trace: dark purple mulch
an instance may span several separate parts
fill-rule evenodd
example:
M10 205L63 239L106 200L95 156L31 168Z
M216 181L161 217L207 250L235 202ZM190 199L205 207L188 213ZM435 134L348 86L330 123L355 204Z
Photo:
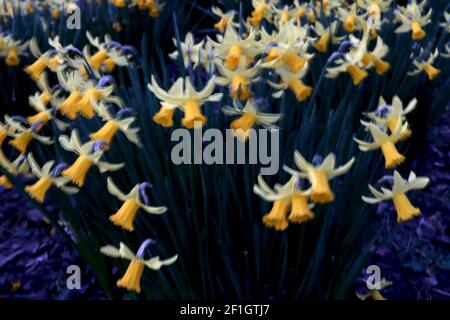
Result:
M53 228L50 224L46 223L41 213L32 206L27 200L22 198L18 192L13 191L0 190L0 298L27 299L102 299L104 295L86 264L80 257ZM71 275L66 273L68 265L78 265L81 270L81 289L68 290L66 285L67 277Z
M371 263L379 266L383 277L395 283L383 291L385 298L393 299L450 300L450 171L450 107L447 107L445 114L441 118L439 123L432 131L428 138L414 158L411 168L419 176L427 176L431 179L429 185L423 190L411 191L408 195L413 205L421 209L422 215L411 221L397 224L395 211L391 203L382 203L378 209L378 215L383 221L381 239L374 248L375 256ZM402 171L402 175L407 177L408 172Z

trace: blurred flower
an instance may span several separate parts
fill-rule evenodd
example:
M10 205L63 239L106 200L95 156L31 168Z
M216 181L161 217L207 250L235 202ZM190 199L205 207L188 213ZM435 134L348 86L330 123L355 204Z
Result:
M220 17L220 21L215 24L214 25L214 29L215 28L222 33L226 30L226 28L229 23L236 27L239 25L233 21L236 14L235 10L231 10L225 13L218 7L213 6L211 9L214 14L219 17Z
M404 10L395 10L394 13L401 22L401 26L400 26L394 31L397 33L402 33L410 31L412 32L412 40L421 40L426 36L426 32L422 28L427 24L431 22L430 18L432 14L432 8L426 14L422 16L422 11L427 1L422 1L420 5L416 4L416 0L411 0L411 1Z
M2 38L2 45L0 48L0 57L5 57L5 63L9 66L16 66L20 64L20 55L23 55L28 46L28 42L15 41L11 35L8 35Z
M441 72L441 71L433 66L433 61L437 58L439 54L439 50L437 49L433 52L435 53L430 53L428 58L427 60L423 60L423 59L418 60L415 58L412 62L415 67L415 70L408 72L409 77L410 76L415 75L423 71L427 74L429 80L433 80L438 77ZM423 54L423 51L421 51L420 56L424 55Z

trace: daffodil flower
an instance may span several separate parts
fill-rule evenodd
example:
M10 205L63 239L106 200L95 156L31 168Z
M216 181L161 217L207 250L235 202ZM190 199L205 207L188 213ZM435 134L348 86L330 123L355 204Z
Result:
M301 102L305 101L311 94L313 90L313 88L309 86L305 85L301 79L305 76L307 72L310 64L306 62L301 70L296 73L292 73L288 71L281 69L277 69L277 73L281 77L281 82L279 83L272 82L271 80L267 80L267 83L273 88L277 90L276 92L271 95L275 98L280 98L286 89L290 89L294 93L297 100Z
M54 72L64 68L63 64L65 60L65 57L72 46L71 45L64 47L60 44L58 35L52 39L50 37L48 41L52 49L42 53L38 45L36 38L32 38L29 43L29 47L30 51L37 60L32 64L26 67L25 70L35 81L39 80L44 71L48 68Z
M301 18L305 16L307 11L308 5L308 3L304 3L300 4L299 1L300 0L294 0L293 4L295 9L295 13L294 14L296 18Z
M394 31L397 33L403 33L411 31L413 40L419 40L423 39L426 35L426 33L423 29L424 26L431 22L432 9L430 8L426 14L422 16L422 12L421 7L417 4L415 0L412 0L404 11L399 10L395 10L394 13L399 20L401 21L401 25ZM425 3L426 1L422 2Z
M105 246L100 249L101 253L109 257L126 259L131 261L126 272L122 278L117 281L117 286L140 293L141 289L140 282L145 266L152 270L157 271L163 266L167 266L172 264L178 259L177 254L168 259L162 260L157 256L147 260L144 259L145 250L147 246L153 243L153 241L147 238L141 245L136 255L124 244L120 242L119 248L109 245Z
M365 68L369 69L374 66L378 75L382 75L387 72L390 68L390 64L382 59L387 55L389 51L389 47L385 44L384 44L382 39L377 35L377 42L375 48L370 52L368 51L363 55L362 62L364 64Z
M26 160L26 156L22 154L17 157L12 163L6 157L0 148L0 166L6 171L13 176L23 175L30 178L29 166ZM2 175L0 178L0 186L8 190L12 189L13 185L6 175Z
M195 69L199 63L200 55L200 51L204 44L204 40L200 41L199 43L195 44L194 38L192 32L187 32L184 42L181 42L180 44L184 65L187 69L191 63ZM173 53L169 54L169 58L176 60L179 54L178 50L175 50ZM177 40L173 37L173 43L177 49Z
M222 94L220 93L213 94L215 83L215 76L211 77L205 87L200 91L196 91L189 79L178 78L168 92L159 87L153 75L151 81L148 85L149 90L153 92L156 97L163 102L161 109L159 112L165 119L165 123L170 123L173 115L172 109L176 107L182 109L184 113L184 117L182 121L183 126L190 129L194 128L196 121L202 125L206 124L206 118L201 111L201 106L206 102L217 102L222 98Z
M35 95L36 99L39 98L39 99L44 106L46 106L51 103L54 104L54 103L58 104L59 102L59 96L62 90L57 87L59 86L56 86L52 88L50 88L48 81L47 74L45 73L44 72L36 82L37 86L39 87L40 91L36 92Z
M154 17L158 17L160 13L164 9L165 5L165 3L163 3L159 0L145 0L144 6L144 10L147 9L149 10L149 16Z
M30 125L34 125L39 124L35 131L39 132L43 126L51 120L54 122L57 127L61 130L65 130L69 125L54 117L55 109L51 108L47 108L42 102L41 97L37 94L29 97L29 105L38 113L34 115L27 117L28 122Z
M28 122L24 119L17 116L13 117L5 116L5 120L6 122L12 130L10 133L10 135L13 139L9 141L9 144L13 146L17 150L22 153L25 153L31 141L36 140L43 144L49 145L53 143L52 139L49 137L45 137L37 134L38 129L41 125L41 122L36 122L29 127L22 125Z
M311 189L303 190L300 187L300 180L298 176L292 176L286 184L282 185L276 184L274 190L269 187L261 175L258 178L258 183L254 185L253 192L264 200L269 202L273 202L272 210L263 217L262 222L268 227L280 231L287 229L289 223L304 223L314 218L313 212L311 211L312 205L308 203L308 199L311 193ZM288 217L289 210L290 212Z
M227 106L222 109L223 113L229 116L239 115L240 117L235 120L231 123L230 128L233 129L233 133L241 140L245 142L249 136L249 132L257 123L265 128L273 130L279 128L273 123L278 122L282 115L280 114L272 114L259 112L259 109L255 100L250 98L242 109L242 104L237 100L233 100L234 107L232 108Z
M364 56L367 52L367 43L369 34L368 29L366 29L361 40L357 41L355 46L333 62L338 66L327 68L326 78L336 78L340 73L344 72L348 73L351 77L354 85L358 85L369 75L364 69L364 64L362 60Z
M365 152L377 149L380 147L385 159L385 168L388 169L393 168L399 165L404 162L405 158L402 154L399 153L395 145L405 133L408 129L408 124L406 121L403 125L401 122L398 122L397 126L393 132L389 135L381 128L375 124L371 123L367 125L368 128L373 138L374 142L371 143L354 138L354 139L358 144L361 151Z
M98 71L100 70L100 68L109 57L108 54L108 47L111 41L110 37L107 35L105 35L104 42L100 42L100 39L97 37L94 38L87 30L86 36L91 45L97 49L97 52L93 55L90 54L88 46L84 46L83 53L93 70Z
M373 121L378 125L384 128L389 128L391 133L395 132L400 120L402 124L406 119L406 115L415 109L418 102L416 98L410 101L406 107L407 108L403 108L403 104L398 96L394 96L392 101L392 105L388 106L382 97L380 99L379 106L375 112L366 113L366 116ZM412 131L408 129L401 134L400 140L404 140L412 135ZM386 113L383 116L382 113Z
M82 97L81 90L82 84L85 81L78 71L74 71L65 74L62 72L58 72L57 74L60 85L68 92L69 92L69 96L57 106L57 110L70 119L73 120L78 116L78 103Z
M147 197L145 194L145 188L150 185L147 183L138 184L126 195L121 192L113 182L109 176L107 182L107 187L110 194L116 197L121 201L123 201L121 208L114 214L109 217L110 221L116 225L119 226L128 231L133 231L134 227L133 222L139 209L143 209L146 213L160 215L167 211L167 207L157 207L149 206ZM139 200L143 197L143 201Z
M339 37L335 36L337 29L337 21L333 21L326 29L320 22L316 21L313 31L319 36L319 40L313 46L320 52L328 52L329 43L337 44L341 42L345 37Z
M279 9L275 7L274 6L272 10L275 16L274 21L276 26L281 27L291 20L293 18L295 18L295 13L296 15L297 9L295 7L291 9L287 4L283 8Z
M224 60L225 65L230 69L235 69L239 65L248 65L258 53L262 52L257 43L254 39L256 34L252 28L249 35L244 40L239 36L233 25L229 24L223 36L218 39L219 43L210 39L208 40L215 49L216 55Z
M65 186L69 182L69 178L58 176L65 165L59 165L54 167L55 162L51 161L47 162L41 169L31 153L29 153L27 159L32 172L38 179L36 183L25 187L25 191L29 194L31 198L35 199L38 203L43 203L43 202L48 191L53 185L60 189L66 193L70 194L74 194L79 191L76 187Z
M118 112L114 115L108 110L107 106L102 103L98 104L94 104L94 108L99 116L100 116L105 123L98 131L89 135L93 141L102 142L106 143L106 146L109 147L110 143L117 133L119 131L123 132L127 139L138 146L141 146L141 144L138 136L139 128L131 128L131 126L136 119L135 117L125 117L127 112L131 111L131 109L123 109Z
M330 187L329 181L349 171L354 161L354 156L345 164L335 168L335 161L336 163L335 155L332 153L328 154L319 166L306 161L299 151L295 151L294 158L297 167L300 171L294 170L286 166L283 167L288 173L302 177L307 177L311 183L312 190L311 193L311 201L318 203L327 203L333 201L335 196Z
M357 9L356 3L354 3L348 8L341 8L343 7L338 8L338 12L340 21L342 21L342 25L345 31L351 33L357 30L362 30L364 27L364 19L366 18L367 14L368 13L364 13L359 15Z
M230 93L230 97L234 99L237 98L239 92L240 92L239 97L242 100L247 100L251 95L250 85L254 82L260 81L257 76L260 72L259 63L249 68L241 66L233 70L230 69L218 62L216 65L218 71L221 76L220 77L216 77L215 81L218 85L225 86L229 86Z
M103 154L102 149L98 147L98 142L92 141L82 144L81 143L77 130L73 130L70 139L67 136L63 135L58 138L61 145L65 150L73 152L78 155L77 160L68 168L63 171L62 175L68 178L79 187L83 186L87 174L93 165L97 165L101 173L109 171L116 171L120 169L124 166L124 163L117 164L113 164L99 160Z
M358 6L366 10L367 15L369 19L373 21L374 25L381 26L382 22L382 14L390 10L391 6L392 0L357 0L357 2Z
M221 32L222 34L226 29L226 28L229 23L234 24L232 25L236 27L239 25L233 21L236 14L236 11L232 10L229 11L224 13L220 8L213 6L211 9L214 15L215 15L221 18L220 19L215 25L214 23L214 28Z
M380 291L385 288L392 285L394 283L383 278L380 283L380 289L371 289L367 290L367 292L363 294L357 292L356 294L357 298L361 300L365 300L370 297L374 300L386 300L386 298L382 295Z
M252 5L254 9L251 13L250 22L251 23L253 27L258 27L264 19L271 21L272 15L273 14L272 9L277 3L278 5L279 0L252 0Z
M130 56L132 57L135 52L135 48L130 46L124 46L116 42L112 41L110 42L108 48L108 59L104 60L102 66L109 72L114 71L117 66L122 67L128 66L128 67L132 65L129 60Z
M78 84L78 87L80 95L80 99L75 102L73 108L83 116L89 119L93 118L95 114L94 104L102 101L107 102L111 102L117 104L118 106L122 106L122 101L117 97L112 95L114 90L114 86L112 83L112 77L108 76L103 76L100 80L96 81L92 80L82 82Z
M415 173L411 171L406 182L397 171L394 171L393 180L393 185L391 190L382 187L380 192L370 185L368 187L374 198L370 198L365 196L361 196L363 201L370 204L375 204L392 198L397 214L397 222L401 222L409 220L421 214L421 210L413 206L405 194L411 190L425 188L429 182L429 178L425 177L416 177Z
M439 50L437 49L433 52L435 53L430 53L428 58L427 60L423 60L423 59L418 60L415 58L412 62L415 67L415 70L408 72L408 75L411 76L418 74L422 71L426 73L429 79L429 80L433 80L439 76L441 72L441 71L433 66L433 63L435 59L439 56ZM420 52L419 56L423 56L423 52L421 49L421 54Z
M0 57L5 57L5 63L9 66L16 66L20 64L20 55L24 54L25 51L28 47L28 42L21 43L21 41L15 41L10 34L3 38L3 44L0 51Z
M286 67L293 73L296 73L303 68L305 63L313 58L315 54L308 54L307 52L309 44L306 40L306 29L296 27L292 21L283 26L279 33L275 37L271 36L267 41L266 46L266 50L268 54L265 59L265 63L260 66L264 67L268 67L276 69ZM262 32L262 37L267 39L269 37ZM305 36L298 36L303 34Z

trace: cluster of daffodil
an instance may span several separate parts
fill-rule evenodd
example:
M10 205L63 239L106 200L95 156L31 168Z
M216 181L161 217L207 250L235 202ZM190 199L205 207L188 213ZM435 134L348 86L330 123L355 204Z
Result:
M413 99L404 109L402 102L399 97L395 96L391 105L387 104L382 97L375 112L371 112L366 114L369 121L362 120L361 123L370 133L374 142L367 142L355 138L360 150L364 152L377 149L381 149L383 155L385 160L385 168L390 169L394 168L404 162L405 158L396 148L397 143L410 137L412 132L406 119L406 115L415 109L417 103L417 99ZM411 204L405 193L413 189L422 189L428 184L429 179L425 177L416 177L415 173L411 172L407 181L403 179L397 171L394 171L393 176L388 179L383 179L392 183L392 189L381 188L381 193L369 184L369 189L375 198L362 197L363 201L373 204L390 199L393 201L397 212L397 221L400 222L409 220L420 214L420 210Z
M0 123L0 146L10 137L9 144L20 153L14 161L10 161L1 150L0 155L0 165L12 176L36 177L36 182L25 187L25 191L37 202L43 203L50 188L55 187L68 194L75 194L84 186L87 175L95 165L101 173L120 170L124 167L124 163L114 164L101 160L112 144L115 136L121 131L130 142L141 146L138 134L139 129L133 126L136 119L132 109L123 107L122 99L114 95L114 79L109 73L119 66L131 66L129 59L133 49L113 41L107 35L103 43L99 38L95 38L88 32L86 37L95 51L92 55L88 45L81 51L72 46L63 46L57 37L49 40L50 49L42 53L35 38L29 40L29 48L36 61L23 69L36 83L39 91L29 97L29 104L37 113L26 118L19 116L5 116L4 123ZM32 153L28 151L33 140L47 145L54 143L50 138L39 134L45 126L50 127L54 124L60 131L67 131L81 117L87 119L98 118L103 121L103 126L96 131L89 134L90 140L83 143L77 129L72 129L70 135L60 135L58 140L62 148L76 154L77 158L71 165L49 161L40 167ZM112 223L128 231L134 231L133 220L140 209L151 214L163 214L168 208L150 206L145 190L150 184L146 182L137 184L128 194L124 194L116 187L111 178L107 178L107 191L124 203L117 212L108 218ZM154 270L158 270L162 266L171 264L176 260L176 256L166 260L161 260L157 257L146 261L142 259L148 240L136 256L129 253L129 249L124 245L120 244L120 256L131 260L128 272L116 283L122 287L140 292L140 279L145 265ZM7 176L1 176L0 185L9 189L14 186ZM48 82L49 76L47 72L54 73L58 82L57 86L51 87ZM102 248L103 253L113 255L111 247Z
M397 33L410 33L418 48L410 58L414 68L407 73L411 76L424 72L432 81L441 73L434 63L441 53L428 47L421 47L420 41L426 37L426 27L433 13L425 1L411 0L406 7L394 7L391 0L365 0L347 1L327 0L293 1L293 5L283 5L279 0L251 0L253 11L245 19L235 11L225 12L216 6L210 10L217 18L213 27L218 31L214 38L207 36L197 42L193 33L187 32L183 41L173 40L175 49L168 57L180 62L188 72L177 78L166 91L158 82L156 75L152 75L148 88L160 102L160 110L153 115L153 121L163 127L173 127L176 112L182 112L181 125L189 129L204 126L208 120L201 109L228 98L215 87L229 93L233 106L223 106L222 111L226 116L238 116L229 125L239 140L248 141L250 130L258 125L275 131L282 114L263 112L255 85L267 86L274 100L289 94L304 107L315 91L309 76L313 63L327 58L321 75L332 80L346 73L356 87L372 73L378 78L390 71L389 48L382 36L383 26L394 26ZM5 116L0 125L0 148L7 141L15 151L10 159L0 150L0 166L11 175L36 178L36 182L25 187L25 191L38 202L43 203L51 187L72 195L85 186L89 172L96 166L101 173L122 170L124 163L114 164L101 160L114 145L114 138L120 133L136 146L141 146L134 114L115 93L114 78L110 75L116 68L132 66L133 48L122 45L108 37L94 37L88 32L86 36L89 44L80 50L71 45L62 45L58 37L48 39L49 50L42 51L35 38L27 41L16 40L8 33L0 34L0 54L11 67L20 65L20 57L29 53L37 59L23 70L37 83L38 91L29 98L29 104L36 113L26 118L19 116ZM313 207L333 202L336 197L329 181L350 171L355 159L338 159L346 164L336 167L336 156L331 152L323 159L318 155L309 162L297 150L294 155L296 170L284 167L290 178L284 185L276 184L272 189L260 175L253 190L262 199L273 204L271 211L262 217L263 224L278 231L286 230L290 223L304 223L314 218ZM367 118L361 122L373 139L373 143L355 139L362 152L380 148L384 156L386 169L393 169L406 159L395 146L413 134L405 116L415 108L417 100L411 101L405 109L397 96L389 106L381 97L377 111L365 114ZM109 176L106 182L107 191L122 203L117 212L109 216L111 223L132 233L135 218L140 211L159 215L167 211L166 207L150 206L146 191L150 184L146 182L138 183L124 194ZM392 199L398 214L398 222L408 220L419 214L420 210L412 206L405 194L408 190L425 188L429 178L417 177L412 171L407 181L395 170L392 176L381 180L393 182L391 191L383 187L380 192L369 184L369 189L375 198L362 197L364 202L373 203ZM146 239L134 255L123 242L117 248L110 245L101 248L102 254L131 260L128 269L117 285L137 292L141 291L140 281L145 265L154 271L175 262L177 256L162 261L158 256L145 261L144 252L153 241ZM40 166L29 148L32 142L46 144L59 143L63 149L75 154L77 158L71 165L50 161ZM134 7L149 11L150 16L157 17L165 5L159 0L108 0L116 8ZM59 17L62 6L76 2L55 0L48 3L28 1L20 2L20 9L30 13L34 10L50 10L52 17ZM102 120L102 126L83 139L73 125L82 120L87 121L94 119ZM194 68L207 77L201 88L196 88L192 73ZM42 133L46 127L67 133L54 140ZM0 176L0 185L6 188L14 187L8 176ZM440 28L449 33L450 15L446 14ZM450 58L450 45L446 45L441 57ZM11 16L15 11L7 5L0 8ZM54 77L59 81L55 87L48 84ZM382 295L377 290L368 294L376 298Z
M304 223L314 218L314 214L311 210L314 204L324 204L334 201L335 195L331 189L329 181L336 177L346 173L351 167L354 161L354 157L345 164L338 167L334 166L336 162L335 155L331 153L321 161L320 157L315 157L312 164L303 158L300 152L296 151L294 155L295 163L299 171L287 167L283 167L291 176L288 182L283 185L276 184L272 190L264 180L262 176L258 176L258 182L253 189L256 194L266 201L273 202L273 206L271 211L263 217L263 223L268 227L273 228L278 231L282 231L286 229L289 223ZM307 180L310 186L307 188L302 188L305 184L303 180Z
M326 78L335 78L342 73L348 73L355 85L359 85L369 74L369 69L374 69L377 75L383 76L390 68L390 63L385 60L389 52L389 48L378 34L384 24L388 24L386 14L391 8L391 0L383 1L361 0L348 4L344 1L313 1L301 4L295 0L293 6L280 6L277 0L252 0L254 9L247 19L238 24L236 11L223 12L219 7L212 7L212 13L221 19L213 26L220 32L215 40L207 37L196 43L193 33L188 32L184 40L180 43L173 39L176 49L169 58L182 60L185 68L203 68L210 76L208 83L201 91L196 91L189 78L178 78L167 91L161 88L153 76L148 87L161 102L161 108L152 120L165 127L173 126L173 118L177 109L184 113L182 124L187 128L193 128L196 121L203 127L207 120L201 109L206 102L215 102L221 99L221 94L213 94L215 84L228 87L230 98L246 101L254 97L251 86L265 78L268 85L274 90L273 97L280 98L286 90L291 90L299 102L306 101L313 91L313 87L305 84L303 80L307 75L308 69L318 52L328 52L331 44L339 44L344 48L349 47L347 52L338 51L330 57L326 70ZM418 4L413 0L407 7L399 7L394 10L395 16L393 23L400 23L395 32L411 31L413 40L421 40L425 35L423 28L430 21L431 9L426 12L426 0ZM439 76L439 70L432 65L439 52L431 54L422 50L418 56L412 56L414 68L409 74L413 75L422 71L426 72L431 80ZM241 114L240 118L232 122L231 129L241 129L244 133L241 137L247 137L245 133L257 123L259 118L254 103L250 102L252 112L237 108L232 114ZM326 26L316 18L322 14L333 19ZM260 76L267 69L275 78ZM265 115L275 121L279 119L279 115ZM224 111L228 114L228 106ZM361 37L356 35L360 31Z
M148 12L151 17L155 17L159 16L160 12L164 9L165 3L159 0L109 0L110 3L114 6L118 8L123 8L130 7L128 8L136 7L140 10L145 11L149 10L148 11Z
M77 4L77 0L21 0L17 1L5 0L0 0L0 14L3 16L8 16L21 15L32 14L36 12L45 13L49 13L50 17L55 18L53 19L59 18L61 14L64 9L69 12L73 12L72 8Z

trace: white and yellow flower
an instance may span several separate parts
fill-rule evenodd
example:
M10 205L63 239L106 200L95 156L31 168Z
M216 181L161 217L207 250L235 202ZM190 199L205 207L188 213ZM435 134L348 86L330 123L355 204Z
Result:
M9 66L16 66L20 64L20 56L24 54L26 49L28 48L28 42L26 41L22 43L21 40L15 41L11 35L3 36L2 43L3 41L0 52L0 57L5 57L5 63Z
M98 104L94 103L94 108L99 116L105 123L99 130L89 135L89 136L93 141L102 142L106 143L108 148L116 134L120 131L127 137L127 139L138 146L141 146L140 140L138 134L140 128L132 128L131 126L136 119L135 117L124 117L125 113L128 109L123 109L114 115L109 111L107 106L102 103Z
M254 185L253 192L264 200L269 202L273 202L272 210L269 213L265 214L262 220L267 227L280 231L287 229L289 223L304 223L314 218L314 215L311 209L313 205L308 203L311 192L311 188L303 191L300 186L301 182L298 176L292 176L286 184L282 185L276 184L274 190L269 187L261 175L258 178L258 183Z
M29 171L30 168L25 156L22 154L17 157L14 161L10 162L6 157L0 148L0 166L6 171L10 174L15 177L21 175L28 177L32 176ZM0 177L0 186L8 190L12 189L14 185L11 182L5 174Z
M361 40L353 41L355 45L346 53L340 58L333 61L338 66L327 68L326 78L336 78L339 74L344 72L349 74L351 77L354 85L359 85L368 75L367 71L364 70L365 67L363 62L363 58L367 51L367 42L369 33L367 28L365 31ZM355 39L353 36L351 39Z
M410 77L411 76L424 72L426 73L429 79L429 80L433 80L439 76L441 72L442 71L435 67L434 68L433 64L435 60L439 55L439 50L437 49L433 52L435 53L430 53L428 59L424 60L423 58L419 60L415 58L412 62L415 67L415 69L407 73ZM422 49L419 55L419 56L423 56L423 52Z
M245 66L252 62L255 56L259 54L262 51L255 39L256 34L252 28L249 35L246 38L242 39L237 32L234 26L230 24L227 27L223 36L218 37L217 42L210 39L208 40L215 49L216 56L224 60L225 65L230 69L234 69L241 65Z
M211 9L214 15L218 16L220 19L215 25L214 23L214 28L221 32L222 33L225 31L228 24L234 24L232 25L236 27L239 25L233 21L236 14L236 11L232 10L229 11L224 13L220 8L213 6Z
M403 179L397 171L394 171L393 180L393 185L391 190L382 187L380 192L370 185L368 187L374 198L370 198L365 196L361 196L363 201L370 204L375 204L390 199L393 201L397 214L397 222L401 222L409 220L421 214L421 210L413 206L405 194L411 190L425 188L429 182L429 178L425 177L416 177L415 173L411 171L407 181Z
M93 141L90 141L84 144L81 143L77 130L76 129L72 131L70 139L67 136L63 135L58 138L61 145L65 150L73 152L78 155L77 160L68 168L63 171L62 175L68 178L79 187L83 186L87 174L94 165L98 167L101 173L112 171L116 171L124 167L124 163L117 164L113 164L100 160L104 152L101 148L96 148L97 142Z
M233 129L233 134L237 136L240 140L245 142L248 139L250 130L256 125L258 124L268 129L273 130L279 128L274 124L281 119L282 114L272 114L259 112L259 109L255 100L253 99L249 99L243 108L239 100L234 100L233 103L234 104L233 108L227 106L222 109L223 113L229 116L239 115L239 117L230 124L230 128Z
M406 107L407 108L403 108L403 104L398 96L394 96L392 101L392 105L387 105L383 98L380 97L379 105L376 112L365 113L367 117L376 124L384 128L388 128L392 134L396 129L400 122L402 127L406 120L406 115L415 109L418 102L416 98L410 101ZM410 129L408 129L403 132L399 140L403 140L411 136L412 133ZM368 123L361 121L364 125L368 126Z
M313 88L304 84L301 78L305 77L309 67L309 63L307 61L303 66L297 73L293 73L283 69L277 69L276 72L280 77L281 81L280 83L276 83L270 80L266 80L268 84L277 91L271 95L275 98L280 98L286 89L290 89L294 93L297 100L301 102L305 101L311 94L313 90Z
M314 44L314 47L320 52L328 52L329 46L330 43L337 44L341 42L345 37L338 37L334 34L336 34L338 28L337 21L333 21L329 26L325 28L320 22L316 21L315 25L313 30L319 38Z
M56 118L54 114L56 109L51 108L47 108L42 101L42 100L38 94L33 95L29 97L29 105L37 112L35 115L27 117L28 123L31 125L38 125L35 131L38 132L42 129L41 128L51 120L54 122L57 127L61 130L65 130L68 126L66 123Z
M28 128L20 122L8 116L5 116L5 120L11 129L10 134L12 138L8 143L21 153L25 153L27 150L30 143L34 140L36 140L42 144L49 145L53 143L52 139L49 137L45 137L37 134L37 129L41 126L41 122L36 122Z
M364 65L367 69L374 67L378 75L384 75L390 68L390 63L382 59L389 53L389 47L382 41L381 37L377 36L377 42L375 47L372 52L366 51L363 56L362 61Z
M358 143L360 151L366 152L371 150L375 150L380 148L384 156L385 160L385 168L388 169L393 168L399 165L404 162L405 158L402 154L399 153L395 145L408 130L408 124L406 121L403 125L401 122L398 122L397 126L389 136L385 131L387 130L373 123L369 123L367 126L372 136L374 141L371 143L354 138L354 140Z
M176 108L180 108L184 113L184 117L182 121L183 126L190 129L194 128L195 124L198 123L203 126L207 120L201 111L201 106L206 102L218 102L222 97L222 93L213 94L215 86L215 76L211 77L205 87L200 91L196 91L189 78L184 79L180 77L177 79L168 92L160 88L153 75L150 84L148 84L148 88L158 99L162 101L162 106L157 116L154 117L154 121L169 127L173 123L172 121L173 113Z
M230 97L234 99L238 97L240 99L246 101L251 95L250 85L255 82L259 81L258 75L260 71L259 63L249 68L241 66L233 70L228 68L220 62L215 64L219 72L220 76L216 77L215 81L218 85L223 86L229 86Z
M335 161L336 163L335 155L331 153L325 157L320 165L315 165L306 161L299 151L295 151L294 157L295 163L300 172L284 166L283 168L292 175L308 178L311 184L312 191L310 197L312 202L319 203L327 203L333 201L335 196L330 187L329 181L349 171L354 161L354 156L345 164L335 168Z
M147 260L144 259L145 248L153 242L149 239L142 243L136 255L124 244L121 241L119 248L109 245L105 246L100 249L101 253L109 257L125 259L131 261L126 272L122 278L117 281L117 286L124 288L131 291L134 291L139 294L141 291L140 281L145 267L155 271L160 270L161 267L171 265L177 260L178 256L176 255L168 259L162 260L157 256Z
M432 9L430 8L428 12L424 15L422 15L422 11L426 1L423 1L420 6L416 2L416 0L411 0L411 1L404 10L395 10L394 12L397 18L401 21L401 25L394 32L398 33L412 32L412 39L417 41L422 39L426 36L426 32L423 29L423 27L431 22Z
M342 23L344 30L350 33L360 30L364 30L365 20L367 13L358 14L357 6L356 3L352 3L349 8L341 7L338 8L339 19Z
M278 4L279 0L252 0L253 11L251 12L251 16L249 19L250 22L253 27L259 27L259 26L264 19L270 22L272 20L273 12L273 8Z
M110 177L108 177L107 182L107 186L109 193L119 199L123 203L120 209L114 214L109 217L110 221L116 225L119 226L128 231L133 231L134 227L133 222L136 216L139 209L143 209L146 213L160 215L167 211L167 207L157 207L149 206L146 202L146 197L143 202L141 200L143 189L146 185L146 183L138 184L131 190L129 194L123 194L117 187L114 183Z
M52 186L54 186L69 194L73 194L78 193L79 189L75 187L65 186L69 182L69 178L59 176L59 167L53 168L56 161L48 161L41 169L31 153L29 153L27 159L32 172L38 179L33 185L26 186L25 190L30 196L32 198L38 202L42 204L48 191Z
M194 68L199 64L201 52L200 51L204 44L204 40L200 41L199 43L195 44L194 38L192 32L187 32L184 42L180 42L180 47L182 54L184 65L187 68L192 64ZM169 57L174 60L178 59L179 54L178 49L176 49L173 53L169 54ZM178 48L177 40L173 37L173 41L175 48Z

